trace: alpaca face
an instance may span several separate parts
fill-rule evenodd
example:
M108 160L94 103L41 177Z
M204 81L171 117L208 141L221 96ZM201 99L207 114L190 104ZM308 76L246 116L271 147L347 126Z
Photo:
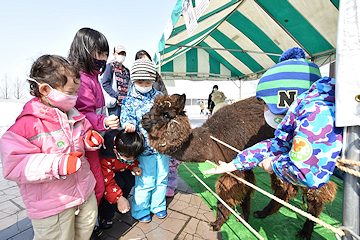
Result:
M154 130L163 128L168 123L175 118L178 114L185 115L183 111L185 104L186 98L185 94L181 95L175 94L171 96L166 95L164 96L159 96L154 100L154 104L152 108L151 108L149 112L143 115L141 123L144 129L150 134L154 132Z
M186 98L185 94L181 95L176 94L169 96L167 95L163 96L159 96L155 98L153 106L148 113L144 114L141 121L142 126L148 133L149 144L162 154L170 154L182 145L184 141L187 141L191 132L191 127L188 119L184 112Z

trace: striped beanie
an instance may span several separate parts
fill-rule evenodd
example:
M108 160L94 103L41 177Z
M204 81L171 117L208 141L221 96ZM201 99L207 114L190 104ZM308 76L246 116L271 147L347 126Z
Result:
M319 68L316 64L305 59L305 53L302 48L295 47L285 51L279 59L279 63L267 70L261 78L257 86L256 93L256 98L264 100L272 113L278 115L285 115L289 107L298 95L308 90L312 84L320 78L321 78L321 74Z
M150 81L155 81L156 77L156 72L154 63L151 60L147 59L136 59L131 68L130 75L131 81L133 82L141 80Z

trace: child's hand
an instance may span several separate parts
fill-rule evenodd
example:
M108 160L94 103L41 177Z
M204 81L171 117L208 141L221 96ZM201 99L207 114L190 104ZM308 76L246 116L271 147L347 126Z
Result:
M132 170L135 175L139 177L140 177L142 173L142 169L138 167L134 167Z
M271 165L271 163L272 157L264 159L262 162L260 162L258 166L262 168L266 171L271 174L274 173L273 169Z
M121 196L117 201L117 206L119 211L124 214L125 213L129 211L130 209L130 205L128 201L125 197Z
M93 148L96 147L100 146L104 141L104 140L100 134L95 131L91 130L90 130L86 136L85 139L85 141L88 146Z
M219 166L216 166L218 167L203 171L203 174L219 174L227 172L231 172L237 170L236 166L231 162L227 163L225 162L219 161Z
M106 126L112 129L118 129L119 127L120 122L119 121L118 117L114 115L111 115L105 118L105 126Z
M80 158L83 154L80 152L72 152L68 154L66 154L64 155L59 162L59 175L63 176L72 174L79 170L79 169L81 166L81 162Z
M131 123L126 123L123 125L123 129L124 128L126 132L135 132L135 125Z

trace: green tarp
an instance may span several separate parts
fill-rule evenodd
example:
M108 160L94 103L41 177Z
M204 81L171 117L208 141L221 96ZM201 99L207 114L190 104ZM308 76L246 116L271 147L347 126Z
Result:
M252 197L251 214L248 223L265 239L278 240L301 239L295 236L297 232L301 230L306 220L305 217L285 207L281 208L278 213L269 216L263 219L253 218L253 212L261 210L270 202L270 198L256 191ZM335 227L341 226L342 216L342 207L343 181L332 175L331 180L337 184L338 190L335 201L331 203L327 203L319 218L323 221ZM244 239L245 240L254 240L258 238L231 214L229 218L224 224L221 229L222 236L224 240ZM216 214L217 199L181 164L178 170L179 176L191 187ZM212 164L206 163L185 163L192 171L215 192L215 183L220 175L203 175L201 171L213 168ZM253 169L255 174L258 187L272 194L269 174L262 169L258 167ZM311 240L336 240L335 234L330 230L316 223ZM290 204L306 212L306 206L303 206L301 191L299 191L298 195L293 199L289 201ZM241 216L241 209L238 204L236 210Z
M219 80L257 78L267 69L276 64L282 52L292 47L300 47L304 49L308 58L321 66L335 58L336 40L339 0L259 0L211 0L208 7L197 21L198 26L189 37L182 10L182 3L187 0L178 0L158 46L159 54L155 59L158 65L161 59L161 73L164 79ZM196 12L196 1L190 1L193 5Z

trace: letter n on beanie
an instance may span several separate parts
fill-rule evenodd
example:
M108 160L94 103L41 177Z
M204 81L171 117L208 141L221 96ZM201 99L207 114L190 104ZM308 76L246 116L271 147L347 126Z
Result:
M308 90L313 83L322 77L320 71L316 64L304 59L305 54L301 48L291 48L283 53L280 58L281 62L267 70L261 78L257 86L256 93L256 98L264 100L272 114L285 115L290 105L297 97L299 95Z

